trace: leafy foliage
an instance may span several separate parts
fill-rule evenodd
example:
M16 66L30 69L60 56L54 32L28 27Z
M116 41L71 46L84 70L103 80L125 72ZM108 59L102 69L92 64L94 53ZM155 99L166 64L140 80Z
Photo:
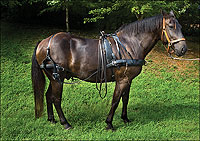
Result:
M68 6L69 17L68 15L69 24L72 28L81 29L85 27L90 29L93 28L100 30L115 30L125 23L129 23L134 21L144 19L142 18L153 16L159 14L161 9L168 11L173 10L177 18L180 19L183 24L184 33L186 33L190 35L194 33L197 34L199 33L199 19L200 21L199 12L199 8L200 2L198 1L187 0L177 1L167 1L131 0L80 0L18 0L14 0L10 1L6 0L1 0L1 6L2 18L10 19L10 21L22 21L32 23L37 19L40 24L43 20L43 23L48 24L53 23L57 25L65 25L66 19L67 19L65 10Z
M122 0L117 0L109 3L112 6L107 6L103 8L97 8L93 10L92 10L88 13L94 16L91 18L85 18L85 23L88 22L95 22L100 19L104 19L105 14L106 15L109 15L114 12L118 11L124 8L129 9L132 13L136 15L137 19L141 20L144 16L147 17L157 14L158 14L161 9L169 11L170 10L176 11L175 12L178 17L186 11L190 6L189 0L179 1L146 1L130 0L126 1Z

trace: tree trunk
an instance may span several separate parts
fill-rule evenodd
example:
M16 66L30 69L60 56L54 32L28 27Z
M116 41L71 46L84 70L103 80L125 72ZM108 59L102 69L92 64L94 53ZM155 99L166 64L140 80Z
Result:
M68 6L66 6L66 31L69 32L69 17L68 10Z
M137 14L136 12L136 16L138 20L142 20L144 15L142 14Z

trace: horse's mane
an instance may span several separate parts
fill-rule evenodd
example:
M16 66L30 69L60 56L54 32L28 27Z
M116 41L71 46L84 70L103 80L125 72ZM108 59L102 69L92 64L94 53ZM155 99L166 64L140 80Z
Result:
M159 15L158 16L150 17L151 18L146 18L142 20L139 20L129 24L123 25L115 32L123 31L121 32L126 33L132 35L133 35L137 34L141 32L152 32L157 29L159 29L162 25L162 20L163 16Z

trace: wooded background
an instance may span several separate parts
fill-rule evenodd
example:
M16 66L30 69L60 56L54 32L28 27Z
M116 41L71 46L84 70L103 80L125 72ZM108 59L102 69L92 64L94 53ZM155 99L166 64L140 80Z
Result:
M173 10L182 27L183 34L186 39L188 50L183 58L199 58L199 50L200 46L199 33L199 1L186 0L178 1L163 1L109 0L41 0L0 0L1 16L1 47L0 54L1 65L0 69L1 77L0 81L1 99L1 133L0 140L134 140L200 140L199 125L199 61L187 61L173 60L167 56L166 50L159 41L145 59L148 63L144 66L141 74L133 80L130 91L130 96L128 108L128 116L132 122L128 124L124 124L121 119L122 102L120 102L115 114L113 122L116 128L115 132L105 130L106 125L105 120L110 109L115 82L108 84L108 93L105 99L101 99L96 89L96 85L92 83L83 82L77 85L65 85L63 88L62 107L67 118L73 127L73 129L67 131L63 130L63 126L58 123L54 125L47 122L47 112L45 107L44 115L40 119L34 120L34 99L31 78L31 58L37 42L48 37L53 34L62 31L70 31L73 35L88 38L99 38L99 31L104 30L108 33L112 33L124 24L133 22L151 16L160 14L160 9L168 11ZM59 118L56 113L55 118L58 122ZM65 82L71 82L71 79Z
M74 0L14 0L10 1L6 0L1 0L0 7L1 5L1 20L6 20L10 22L19 22L29 24L39 24L47 26L57 26L61 27L66 28L66 32L74 29L79 30L115 30L124 24L134 22L132 21L140 20L147 17L160 14L160 9L168 11L173 10L176 16L183 27L182 32L183 30L184 35L199 35L199 18L200 2L191 0L171 1L153 1L145 0L141 1L135 0Z

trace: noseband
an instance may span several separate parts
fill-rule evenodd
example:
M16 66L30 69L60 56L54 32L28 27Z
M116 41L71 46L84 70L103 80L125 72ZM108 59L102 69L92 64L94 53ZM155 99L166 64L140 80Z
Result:
M173 52L170 52L170 47L172 47L174 43L176 43L180 41L185 41L186 39L185 38L181 38L174 40L170 40L170 39L167 33L166 28L165 19L163 16L163 27L162 31L161 40L164 41L163 39L164 37L164 33L165 35L165 36L168 42L168 48L165 47L167 51L167 53L171 53L170 54ZM176 28L176 23L175 25L175 30Z

